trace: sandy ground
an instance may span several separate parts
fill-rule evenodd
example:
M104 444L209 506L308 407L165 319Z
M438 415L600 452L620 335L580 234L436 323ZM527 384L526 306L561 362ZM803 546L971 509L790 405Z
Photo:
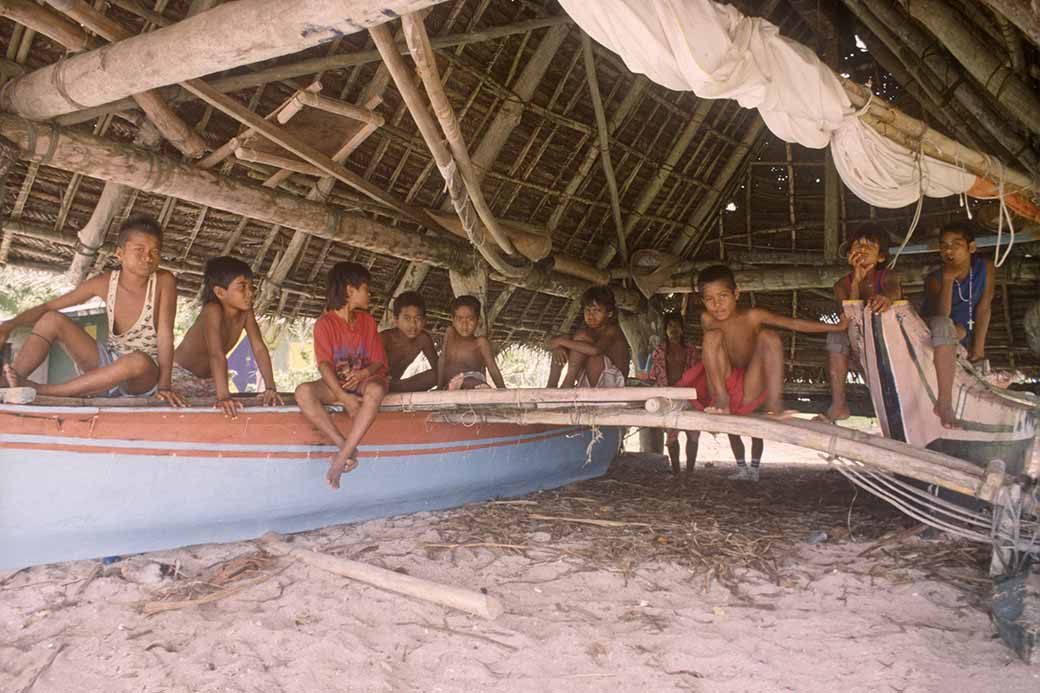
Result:
M1024 665L996 638L986 610L986 578L977 548L914 537L859 555L881 538L911 525L881 504L858 497L826 467L768 465L758 486L727 481L728 466L701 470L685 485L670 481L662 458L627 454L605 478L529 497L526 503L480 504L452 511L378 520L297 535L294 544L444 583L485 590L502 600L507 611L493 622L382 591L287 559L264 556L253 543L206 545L133 557L105 566L91 560L38 567L0 577L0 686L1 691L530 691L560 690L729 691L1040 691L1040 668ZM529 520L531 511L577 515L584 508L585 517L613 517L625 525L606 529L568 523ZM141 611L146 602L222 593L224 598L150 616ZM832 535L823 544L805 544L806 529L819 525ZM518 548L461 544L507 543ZM234 566L250 568L232 576Z

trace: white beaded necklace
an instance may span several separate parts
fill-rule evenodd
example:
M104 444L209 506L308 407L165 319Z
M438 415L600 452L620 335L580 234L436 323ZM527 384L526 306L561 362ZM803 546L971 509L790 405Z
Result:
M974 324L973 315L973 261L969 266L969 272L968 283L969 295L966 300L963 294L960 282L955 279L954 282L959 297L962 302L967 302L969 314L968 327L969 331L973 331Z

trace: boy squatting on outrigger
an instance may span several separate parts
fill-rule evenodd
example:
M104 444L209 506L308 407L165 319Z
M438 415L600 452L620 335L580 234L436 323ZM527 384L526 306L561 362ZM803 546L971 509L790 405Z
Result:
M175 406L186 406L184 400L171 389L171 377L174 358L173 327L177 298L174 275L159 268L162 232L153 219L134 217L127 221L118 231L115 254L121 268L91 277L67 293L24 312L0 325L0 344L4 343L14 327L32 327L31 334L13 362L4 366L4 377L9 387L31 386L41 395L60 396L156 396ZM81 374L65 383L41 384L30 381L28 377L47 357L54 342L61 344ZM60 310L87 302L97 297L105 302L108 324L108 337L97 341Z

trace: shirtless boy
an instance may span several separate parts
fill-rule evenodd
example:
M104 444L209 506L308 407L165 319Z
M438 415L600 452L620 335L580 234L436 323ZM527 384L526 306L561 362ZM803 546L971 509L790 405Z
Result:
M902 298L901 278L896 272L885 269L883 264L887 257L888 237L882 228L866 224L853 236L847 261L853 270L834 284L833 290L838 303L839 314L843 313L841 302L847 300L865 300L867 309L875 313L881 313L890 308L893 302ZM850 342L847 332L827 334L827 344L832 402L826 414L818 416L817 420L832 422L849 418L850 414L846 396L846 384L849 366Z
M373 422L386 391L386 357L374 319L369 312L369 272L364 266L351 262L338 262L330 270L327 277L326 310L315 323L313 330L314 350L321 379L301 384L295 391L295 399L303 415L340 449L332 459L325 480L332 489L339 489L341 475L358 467L356 449L361 439ZM347 434L343 436L324 405L342 404L352 419Z
M150 218L136 217L127 221L118 232L115 252L121 268L88 279L68 293L24 312L0 325L0 345L4 342L15 327L32 327L32 332L12 364L4 366L4 377L10 387L30 386L43 396L157 396L175 406L186 406L184 400L170 389L173 360L173 327L176 305L175 279L169 271L159 269L162 234L160 227ZM59 342L76 365L81 375L61 384L38 384L26 379L46 358L53 342ZM97 341L60 310L86 302L95 297L105 301L108 321L108 337Z
M390 381L388 389L392 392L412 392L429 390L437 385L438 356L433 340L425 328L425 304L421 295L414 291L405 291L395 298L392 307L396 326L380 332L380 336L388 359ZM402 378L405 371L413 363L420 353L424 354L431 367L426 370L406 378Z
M927 276L925 282L925 301L923 313L928 320L931 333L937 381L935 412L945 428L958 428L956 413L952 406L952 392L958 343L967 349L969 361L975 362L985 359L985 343L990 322L995 270L992 260L976 255L975 228L970 222L955 222L944 226L940 236L939 252L942 258L942 267Z
M452 323L445 333L442 353L438 365L438 388L448 390L488 388L485 372L489 373L497 389L506 387L496 363L491 342L484 336L474 336L480 322L481 304L475 296L463 295L455 298L451 303Z
M739 293L732 270L723 265L714 265L699 273L696 287L706 308L701 318L704 334L702 350L709 399L701 401L707 405L705 411L716 413L749 414L765 404L766 412L772 415L783 415L782 388L784 366L781 340L777 332L764 328L771 326L806 333L844 332L848 322L843 318L837 325L782 316L760 308L742 309L738 307Z
M617 322L617 308L613 292L606 286L594 286L586 290L580 300L586 327L578 329L572 336L558 336L549 340L548 345L553 354L547 387L624 387L630 366L630 353L629 346ZM564 363L568 367L561 384L560 377Z
M253 309L254 290L252 269L245 263L228 255L208 259L204 270L203 309L174 352L173 382L181 394L200 397L216 396L216 406L222 409L227 417L234 419L243 408L242 402L232 399L229 389L227 355L238 342L244 329L266 387L259 399L264 406L282 405L282 401L276 390L270 356L257 323Z
M649 382L659 387L674 386L681 378L685 372L700 362L700 356L698 350L686 341L684 334L684 318L680 312L672 312L663 315L664 341L656 347L651 357L652 366L649 372ZM679 430L669 429L666 432L666 446L671 463L673 475L680 475L680 461ZM686 444L687 474L691 476L695 466L698 452L700 431L688 431L686 433Z

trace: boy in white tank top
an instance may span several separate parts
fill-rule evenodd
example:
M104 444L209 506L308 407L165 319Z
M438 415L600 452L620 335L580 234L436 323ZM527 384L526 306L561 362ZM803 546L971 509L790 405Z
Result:
M175 406L184 406L186 402L170 389L173 360L173 327L176 304L175 279L169 271L159 269L162 230L152 219L132 218L119 230L116 253L122 267L88 279L71 291L0 324L0 345L15 327L32 327L32 333L12 363L4 366L4 378L9 387L31 386L42 396L157 396ZM81 375L64 383L41 384L30 381L25 377L43 362L54 342L59 342L75 363ZM109 327L107 339L97 340L59 310L87 302L95 296L105 301Z

